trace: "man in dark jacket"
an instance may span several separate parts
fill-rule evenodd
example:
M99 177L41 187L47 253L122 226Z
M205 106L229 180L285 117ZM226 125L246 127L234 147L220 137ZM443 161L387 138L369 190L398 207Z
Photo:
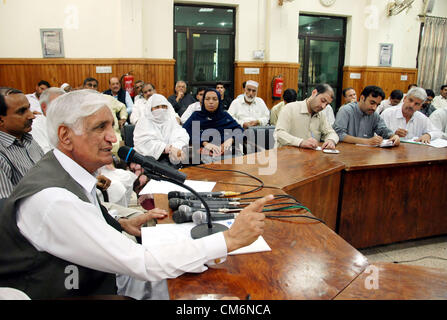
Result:
M188 106L197 101L188 93L187 92L187 86L185 82L181 80L177 82L175 88L175 94L170 96L168 100L171 104L179 116L183 116L182 115L188 107Z

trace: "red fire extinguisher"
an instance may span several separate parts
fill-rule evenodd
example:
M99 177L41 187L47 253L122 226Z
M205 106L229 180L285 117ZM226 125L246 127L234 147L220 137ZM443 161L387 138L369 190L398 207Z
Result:
M282 79L281 75L278 76L273 78L272 83L272 98L275 99L281 99L283 91L284 80Z
M130 72L122 76L122 84L124 88L128 93L129 91L130 96L133 97L135 96L134 87L134 77Z

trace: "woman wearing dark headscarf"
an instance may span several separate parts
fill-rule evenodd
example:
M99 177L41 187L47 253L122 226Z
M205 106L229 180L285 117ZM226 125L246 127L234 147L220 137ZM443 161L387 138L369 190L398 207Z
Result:
M223 155L227 155L229 150L234 146L232 154L240 155L242 148L238 145L242 143L243 133L243 128L233 119L231 115L224 110L221 101L220 93L216 90L212 88L208 88L205 92L203 98L200 111L195 111L188 120L184 123L183 127L188 133L190 137L190 143L194 147L202 147L202 154L208 155L212 157L219 157Z

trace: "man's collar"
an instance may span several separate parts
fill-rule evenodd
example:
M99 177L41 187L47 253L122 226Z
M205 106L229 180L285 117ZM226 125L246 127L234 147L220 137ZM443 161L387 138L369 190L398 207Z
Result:
M28 141L30 144L33 139L32 135L28 133L25 133L22 138L22 141L21 141L16 137L5 132L1 131L0 132L0 143L6 148L10 147L16 141L21 145Z
M402 112L403 105L401 106L399 106L397 114L397 118L401 118L405 119L406 122L406 118L403 114L403 110ZM412 119L414 118L417 111L415 111L411 117L408 121L414 120Z
M350 104L353 104L353 108L355 112L362 116L371 116L361 110L358 102L353 102Z
M403 114L403 110L402 112L403 105L398 108L395 109L397 110L396 113L397 118L401 118L406 119L404 115Z
M67 171L74 180L81 185L84 189L90 193L96 186L97 181L96 177L91 174L76 162L56 148L54 150L54 154L57 159L60 163L66 172Z
M299 103L299 112L302 114L311 114L308 109L307 102L308 100L306 99L300 102L302 103Z

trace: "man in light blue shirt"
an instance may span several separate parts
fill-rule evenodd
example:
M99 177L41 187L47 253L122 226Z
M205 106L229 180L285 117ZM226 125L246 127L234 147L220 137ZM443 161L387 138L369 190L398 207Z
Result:
M393 146L398 146L400 142L399 137L392 132L386 125L383 119L375 111L377 107L385 97L383 90L379 87L375 86L366 86L362 92L358 102L352 102L346 105L338 111L335 122L333 126L341 141L349 143L373 145L380 145L384 138L389 139L393 142Z

